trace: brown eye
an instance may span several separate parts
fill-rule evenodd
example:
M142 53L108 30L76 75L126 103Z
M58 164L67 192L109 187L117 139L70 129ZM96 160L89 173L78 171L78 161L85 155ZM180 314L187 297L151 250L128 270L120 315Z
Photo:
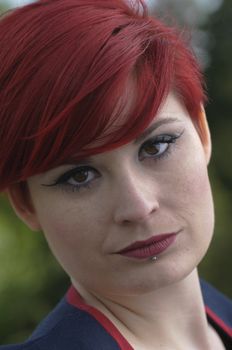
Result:
M89 184L100 175L98 173L95 169L88 167L80 167L82 168L77 168L72 171L70 175L67 177L65 182L70 185L77 186L81 187Z
M93 182L102 176L101 175L96 169L89 166L80 166L75 168L68 171L59 177L54 183L50 184L42 184L43 186L47 186L49 187L54 186L58 186L63 187L66 189L70 189L73 191L77 191L86 188L90 188Z
M157 155L155 154L159 153L160 148L159 146L161 145L157 144L151 142L146 144L145 144L143 149L147 154L152 155Z
M157 159L162 157L167 154L168 151L171 146L176 140L179 136L165 135L160 135L153 139L151 139L145 142L141 147L139 151L140 160L141 159L148 158L152 158Z
M89 175L89 171L84 170L80 170L78 171L73 175L71 176L73 177L69 178L79 183L86 182L84 181L88 180Z
M100 176L100 175L97 170L91 167L87 166L83 166L72 169L60 177L55 184L64 184L72 186L79 188L91 185L89 184Z

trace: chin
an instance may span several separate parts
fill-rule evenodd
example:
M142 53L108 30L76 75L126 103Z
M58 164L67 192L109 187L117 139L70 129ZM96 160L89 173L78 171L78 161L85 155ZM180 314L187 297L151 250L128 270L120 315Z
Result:
M196 271L196 266L194 265L185 266L185 268L175 268L177 267L162 268L157 266L159 262L155 262L151 270L141 274L137 273L134 275L131 274L129 279L128 277L125 281L118 281L117 285L111 285L111 288L109 288L110 282L107 288L102 292L111 295L136 296L152 293L160 289L173 286L183 280L184 280L194 272L192 271ZM156 268L154 265L157 263ZM162 264L161 261L159 263Z

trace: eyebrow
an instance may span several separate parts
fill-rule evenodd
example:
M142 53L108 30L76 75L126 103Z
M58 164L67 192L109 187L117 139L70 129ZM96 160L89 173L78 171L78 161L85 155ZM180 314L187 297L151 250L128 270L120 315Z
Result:
M158 121L154 123L149 127L135 139L134 143L136 144L140 143L149 135L155 130L161 126L166 124L170 124L176 122L180 122L180 120L176 118L168 117L170 118L163 119Z
M142 133L134 140L134 144L136 144L140 143L149 135L155 130L161 126L166 124L170 124L176 122L180 122L180 120L176 118L170 117L163 119L156 122L155 122L151 125ZM93 162L91 155L90 157L87 157L81 158L77 161L79 162L83 165L87 164L88 165ZM70 159L67 159L64 165L66 165L76 162L75 157L71 157Z

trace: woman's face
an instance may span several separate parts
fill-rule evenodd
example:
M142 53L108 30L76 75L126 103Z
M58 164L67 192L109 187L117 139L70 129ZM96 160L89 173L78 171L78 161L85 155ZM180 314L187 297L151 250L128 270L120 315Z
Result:
M214 220L212 197L207 171L207 165L209 156L203 147L198 134L187 112L174 95L170 94L148 129L135 141L114 150L91 157L77 164L67 164L30 178L28 183L34 210L32 214L35 222L41 227L54 254L62 266L72 278L89 290L106 295L118 294L124 295L145 293L177 281L188 275L198 264L206 252L212 236ZM122 249L138 241L143 241L155 236L169 233L175 233L167 246L167 241L157 254L157 260L153 261L148 257L136 257L119 253ZM142 251L149 255L150 249Z

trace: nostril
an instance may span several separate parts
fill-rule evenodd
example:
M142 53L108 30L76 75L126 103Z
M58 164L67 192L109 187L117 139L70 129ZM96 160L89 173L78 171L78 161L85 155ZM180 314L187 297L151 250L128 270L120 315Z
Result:
M140 223L145 221L150 220L151 216L155 214L155 212L159 209L159 205L158 202L154 201L150 202L138 202L137 200L137 202L129 206L124 207L123 203L118 207L115 213L115 220L118 224L122 224L127 225L134 223Z

